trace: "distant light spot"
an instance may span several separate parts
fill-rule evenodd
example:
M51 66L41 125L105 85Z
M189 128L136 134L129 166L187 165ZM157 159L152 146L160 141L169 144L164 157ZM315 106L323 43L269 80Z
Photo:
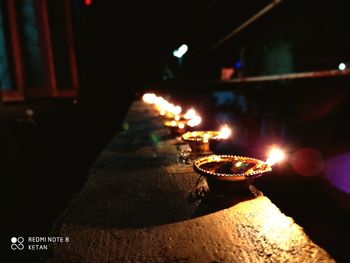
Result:
M28 117L33 117L34 113L34 110L29 108L25 110L25 115Z
M239 60L238 59L235 63L235 67L238 69L240 69L242 65L241 61Z
M340 63L338 67L339 70L345 70L346 68L346 64L344 63Z

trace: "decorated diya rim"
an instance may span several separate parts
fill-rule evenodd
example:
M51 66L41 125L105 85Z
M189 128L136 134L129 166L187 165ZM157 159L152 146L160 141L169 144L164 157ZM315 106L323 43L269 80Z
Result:
M185 120L182 116L178 114L175 114L167 112L163 115L162 116L167 120L175 120L177 121L182 120L180 121Z
M204 136L205 134L208 135L207 140L218 140L222 138L217 137L221 134L220 133L219 131L189 131L182 135L182 140L186 142L203 142Z
M169 120L164 122L164 126L169 127L179 127L180 124L183 124L183 127L186 127L187 126L187 122L186 121L178 120Z
M167 121L172 121L172 120L184 122L188 121L187 119L180 117L179 116L176 120L176 115L174 116L168 115L164 115L161 117L165 117L163 118Z
M272 169L270 165L263 161L258 159L247 157L231 155L210 155L198 159L194 161L193 166L195 171L200 174L204 176L218 180L225 181L240 181L258 177L262 175L263 173L270 172ZM235 161L249 163L256 163L255 167L251 168L249 172L245 173L220 173L211 171L207 169L203 169L202 167L204 164L217 163L221 163L219 162L225 163L232 162Z

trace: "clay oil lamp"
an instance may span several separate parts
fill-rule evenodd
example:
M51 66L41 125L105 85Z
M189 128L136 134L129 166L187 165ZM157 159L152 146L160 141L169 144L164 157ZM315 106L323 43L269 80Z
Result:
M206 178L210 192L228 195L234 195L246 192L250 184L257 178L267 173L272 171L272 166L284 158L284 154L281 150L274 148L269 153L267 160L265 161L253 158L231 155L211 155L200 158L194 161L193 166L195 171Z
M176 106L173 104L169 104L167 108L166 107L166 112L165 117L169 120L173 120L173 119L177 120L177 121L181 119L180 115L182 110L181 106L177 105Z
M169 120L164 122L164 126L170 129L171 134L176 135L180 135L186 132L187 130L187 122L182 120Z
M192 153L197 154L203 155L212 153L213 152L213 148L216 143L221 140L225 140L229 138L231 134L231 129L229 128L225 125L220 131L189 131L182 135L182 140L188 143L191 149Z
M181 135L188 131L188 130L193 128L200 124L201 122L201 118L198 114L191 119L189 120L182 120L184 119L176 120L169 120L164 122L164 125L169 128L172 134L175 135Z
M143 101L148 104L154 104L157 97L154 93L145 93L142 98Z
M151 109L158 115L163 116L166 114L166 108L169 103L169 102L162 97L157 95L153 93L145 93L142 97L142 101L147 104L152 105Z

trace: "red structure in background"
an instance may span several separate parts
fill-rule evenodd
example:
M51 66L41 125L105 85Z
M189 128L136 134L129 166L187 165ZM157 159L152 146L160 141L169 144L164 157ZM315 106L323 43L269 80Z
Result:
M23 36L23 29L29 22L24 20L23 16L24 12L31 12L27 10L24 11L23 3L7 0L3 2L5 7L3 11L6 15L6 19L5 23L9 28L8 32L5 36L11 46L11 50L8 55L10 61L12 61L13 68L11 72L14 84L9 90L0 91L0 98L4 101L22 101L28 98L71 97L75 97L79 95L77 64L74 46L75 41L74 37L71 13L71 4L69 0L65 0L59 3L60 11L60 15L65 17L65 23L63 24L56 21L58 16L50 16L49 8L53 9L56 7L53 3L46 0L36 0L32 3L34 12L35 20L36 24L34 28L38 33L38 44L28 43ZM28 65L32 65L32 63L27 64L26 55L24 51L29 44L37 45L40 52L40 60L43 66L41 83L39 84L30 82L31 73L28 69ZM67 75L69 75L69 81L62 84L59 68L62 56L67 56L67 63L65 64ZM62 37L60 40L66 47L65 53L57 53L58 48L54 49L54 37L58 31L62 31ZM61 27L56 26L54 29L53 25L61 24Z

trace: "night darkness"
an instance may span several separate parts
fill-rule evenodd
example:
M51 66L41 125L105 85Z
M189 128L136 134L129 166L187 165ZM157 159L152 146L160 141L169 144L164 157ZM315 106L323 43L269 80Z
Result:
M149 132L156 139L170 139L169 134L158 136L157 119L147 123L131 114L137 120L125 121L128 112L132 112L134 102L141 99L144 92L154 92L187 109L194 106L202 117L202 122L198 128L208 130L227 124L234 129L234 140L219 144L215 153L249 156L263 159L268 145L282 145L287 154L287 160L274 168L272 173L257 179L254 185L286 215L294 219L311 239L339 262L349 262L350 232L350 170L349 109L350 41L347 1L256 0L242 1L217 0L141 1L85 0L55 1L45 6L46 0L20 1L16 7L8 0L1 0L0 69L1 76L0 127L0 151L2 182L1 198L4 211L1 221L4 246L8 246L11 236L48 236L56 232L65 219L62 214L80 195L93 175L91 168L102 153L107 150L106 163L97 162L97 169L104 169L108 162L116 162L125 173L143 151L149 154L138 163L147 172L154 163L160 167L168 165L168 156L162 157L159 147L148 153L151 146L143 136ZM109 231L115 224L126 225L125 229L137 229L139 221L149 227L187 221L183 219L169 220L155 209L156 224L148 223L147 208L137 206L146 218L130 219L115 216L99 215L93 218L104 222L90 227ZM64 262L53 251L21 254L18 262ZM215 45L220 40L265 7L274 2L276 6L220 45ZM188 44L188 52L179 60L172 53L183 44ZM221 80L222 68L232 69L233 73L228 80ZM121 186L107 177L111 186L106 187L113 192ZM102 200L112 206L117 197L110 194L108 198ZM72 262L87 262L83 256L73 255ZM83 216L77 225L90 229ZM18 258L10 249L7 263ZM214 214L222 209L206 211L198 216ZM292 74L309 72L308 77L296 77ZM37 30L28 34L22 24ZM118 156L108 157L120 145ZM114 206L114 211L122 211L124 204ZM268 80L250 80L258 76L265 76ZM145 183L145 188L138 187L139 193L150 187ZM164 257L162 262L177 260ZM132 130L132 125L140 125L138 130ZM115 144L107 144L119 136ZM46 26L44 13L49 17ZM139 144L146 148L132 148ZM63 2L69 4L69 9L63 6ZM123 137L129 128L131 133Z

